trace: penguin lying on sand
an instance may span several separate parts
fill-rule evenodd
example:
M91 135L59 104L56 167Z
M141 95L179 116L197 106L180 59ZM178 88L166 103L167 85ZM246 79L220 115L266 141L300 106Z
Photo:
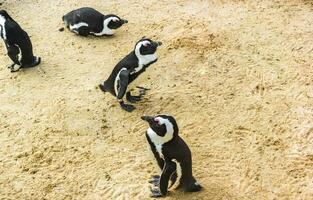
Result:
M152 64L157 61L157 57L156 53L157 47L163 44L161 42L153 41L151 39L143 38L137 42L133 51L131 52L118 63L114 68L111 74L108 78L104 83L99 85L100 89L104 92L110 92L114 96L116 96L120 104L123 109L129 112L133 111L135 108L133 105L125 104L122 97L126 94L126 98L129 102L134 103L140 101L142 96L145 94L146 88L138 87L137 88L141 89L139 96L132 96L130 92L126 92L128 85L138 77L142 73Z
M40 64L41 58L39 57L35 57L33 54L32 44L28 35L9 15L5 10L0 10L0 35L4 42L7 49L7 53L10 58L14 63L8 67L11 69L11 72L15 72L22 68L28 68L36 66Z
M178 134L179 130L177 124L175 120L172 116L164 115L159 115L155 116L142 116L141 118L149 123L149 127L146 133L146 137L157 162L159 166L162 171L161 176L155 175L149 182L155 185L160 187L151 189L151 197L162 197L166 195L168 190L168 185L170 179L172 183L171 188L178 179L178 185L175 189L182 189L187 192L196 192L201 190L202 186L198 184L196 180L192 174L192 163L191 152L189 148L182 138Z
M67 27L73 32L82 36L94 35L95 36L111 36L114 34L114 30L120 28L124 24L129 22L124 20L117 16L112 14L104 15L96 10L92 8L87 7L83 7L72 11L62 17L62 19L65 23Z

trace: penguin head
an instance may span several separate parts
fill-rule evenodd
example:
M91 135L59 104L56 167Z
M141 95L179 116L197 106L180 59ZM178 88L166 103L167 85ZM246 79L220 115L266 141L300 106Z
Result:
M108 28L111 29L116 29L120 28L123 24L129 23L127 22L129 21L122 19L116 15L110 14L105 16L107 18L104 20L108 20L109 21L107 25Z
M0 10L0 15L4 17L6 19L8 19L13 20L5 10Z
M143 38L137 42L135 46L135 51L139 52L141 56L147 55L154 54L156 51L158 47L162 45L162 42L156 41L152 41L151 39L147 38Z
M175 119L174 118L174 117L167 115L159 115L155 116L142 116L141 119L148 122L151 129L158 135L162 137L163 137L169 134L173 135L173 137L176 135L178 135L178 127Z

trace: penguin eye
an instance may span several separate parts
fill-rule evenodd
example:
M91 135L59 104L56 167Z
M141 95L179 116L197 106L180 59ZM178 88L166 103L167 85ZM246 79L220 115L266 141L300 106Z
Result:
M155 118L154 121L158 124L161 122L159 120Z
M114 17L113 22L117 22L119 20L115 18Z
M146 47L150 45L150 43L146 42L148 43L144 43L143 46Z

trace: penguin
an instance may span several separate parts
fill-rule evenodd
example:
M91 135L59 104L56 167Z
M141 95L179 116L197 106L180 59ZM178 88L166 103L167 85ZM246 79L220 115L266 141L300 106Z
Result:
M173 186L174 184L177 185L175 189L181 189L187 192L195 192L199 191L203 188L196 180L193 176L192 171L192 157L191 152L188 146L184 141L179 135L179 129L176 121L173 116L167 115L158 115L156 116L142 116L141 119L149 123L149 127L146 132L146 137L149 144L152 152L162 172L160 176L156 175L151 177L153 178L149 182L160 188L152 188L151 191L152 192L151 197L157 198L158 197L165 197L168 191L169 180L171 180L171 184L169 188ZM178 185L174 183L177 181Z
M12 72L17 72L21 68L27 68L34 67L40 64L41 58L33 55L33 49L31 41L27 33L21 28L17 22L15 22L5 10L0 10L0 35L3 40L6 47L8 55L13 62L8 68L10 68Z
M131 113L135 108L133 105L124 103L123 98L126 93L126 99L131 103L135 103L141 100L142 97L148 89L146 88L136 86L140 89L140 96L132 96L130 91L126 92L127 88L130 83L132 82L152 64L157 61L157 57L156 52L158 47L162 45L162 42L157 41L153 41L147 38L143 38L136 43L133 51L123 58L114 68L112 72L105 82L99 85L99 88L104 92L108 92L115 96L120 104L121 108Z
M105 15L94 9L89 7L84 7L72 11L63 16L62 19L68 29L73 32L79 35L87 37L88 35L101 36L113 36L115 29L120 28L124 24L128 23L128 21L120 18L116 15L112 14Z

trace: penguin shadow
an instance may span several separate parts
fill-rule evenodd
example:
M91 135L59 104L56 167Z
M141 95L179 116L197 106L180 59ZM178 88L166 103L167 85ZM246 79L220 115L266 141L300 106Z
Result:
M11 74L21 73L26 75L30 75L35 73L38 74L42 77L46 77L46 75L47 77L46 72L41 65L45 63L41 63L41 64L35 67L29 68L21 68L19 71L15 72L11 72Z
M113 39L117 37L122 34L122 33L110 35L101 36L91 35L87 35L85 36L77 34L69 30L70 29L63 25L60 25L60 29L59 27L58 32L60 32L66 34L70 34L71 37L80 38L80 39L93 40L97 39L102 40L109 39Z
M167 196L169 199L178 200L222 200L220 199L227 200L239 200L239 197L235 195L231 192L227 190L228 189L221 184L217 185L218 184L205 184L201 183L202 187L201 191L197 192L186 192L179 190L172 189L174 190L169 191Z
M114 36L115 35L109 36L95 36L91 35L85 36L78 35L70 31L66 28L63 27L58 30L62 29L66 29L65 30L61 32L66 32L63 34L69 34L71 38L72 37L73 37L84 40L93 40L98 39L109 38L113 38Z

